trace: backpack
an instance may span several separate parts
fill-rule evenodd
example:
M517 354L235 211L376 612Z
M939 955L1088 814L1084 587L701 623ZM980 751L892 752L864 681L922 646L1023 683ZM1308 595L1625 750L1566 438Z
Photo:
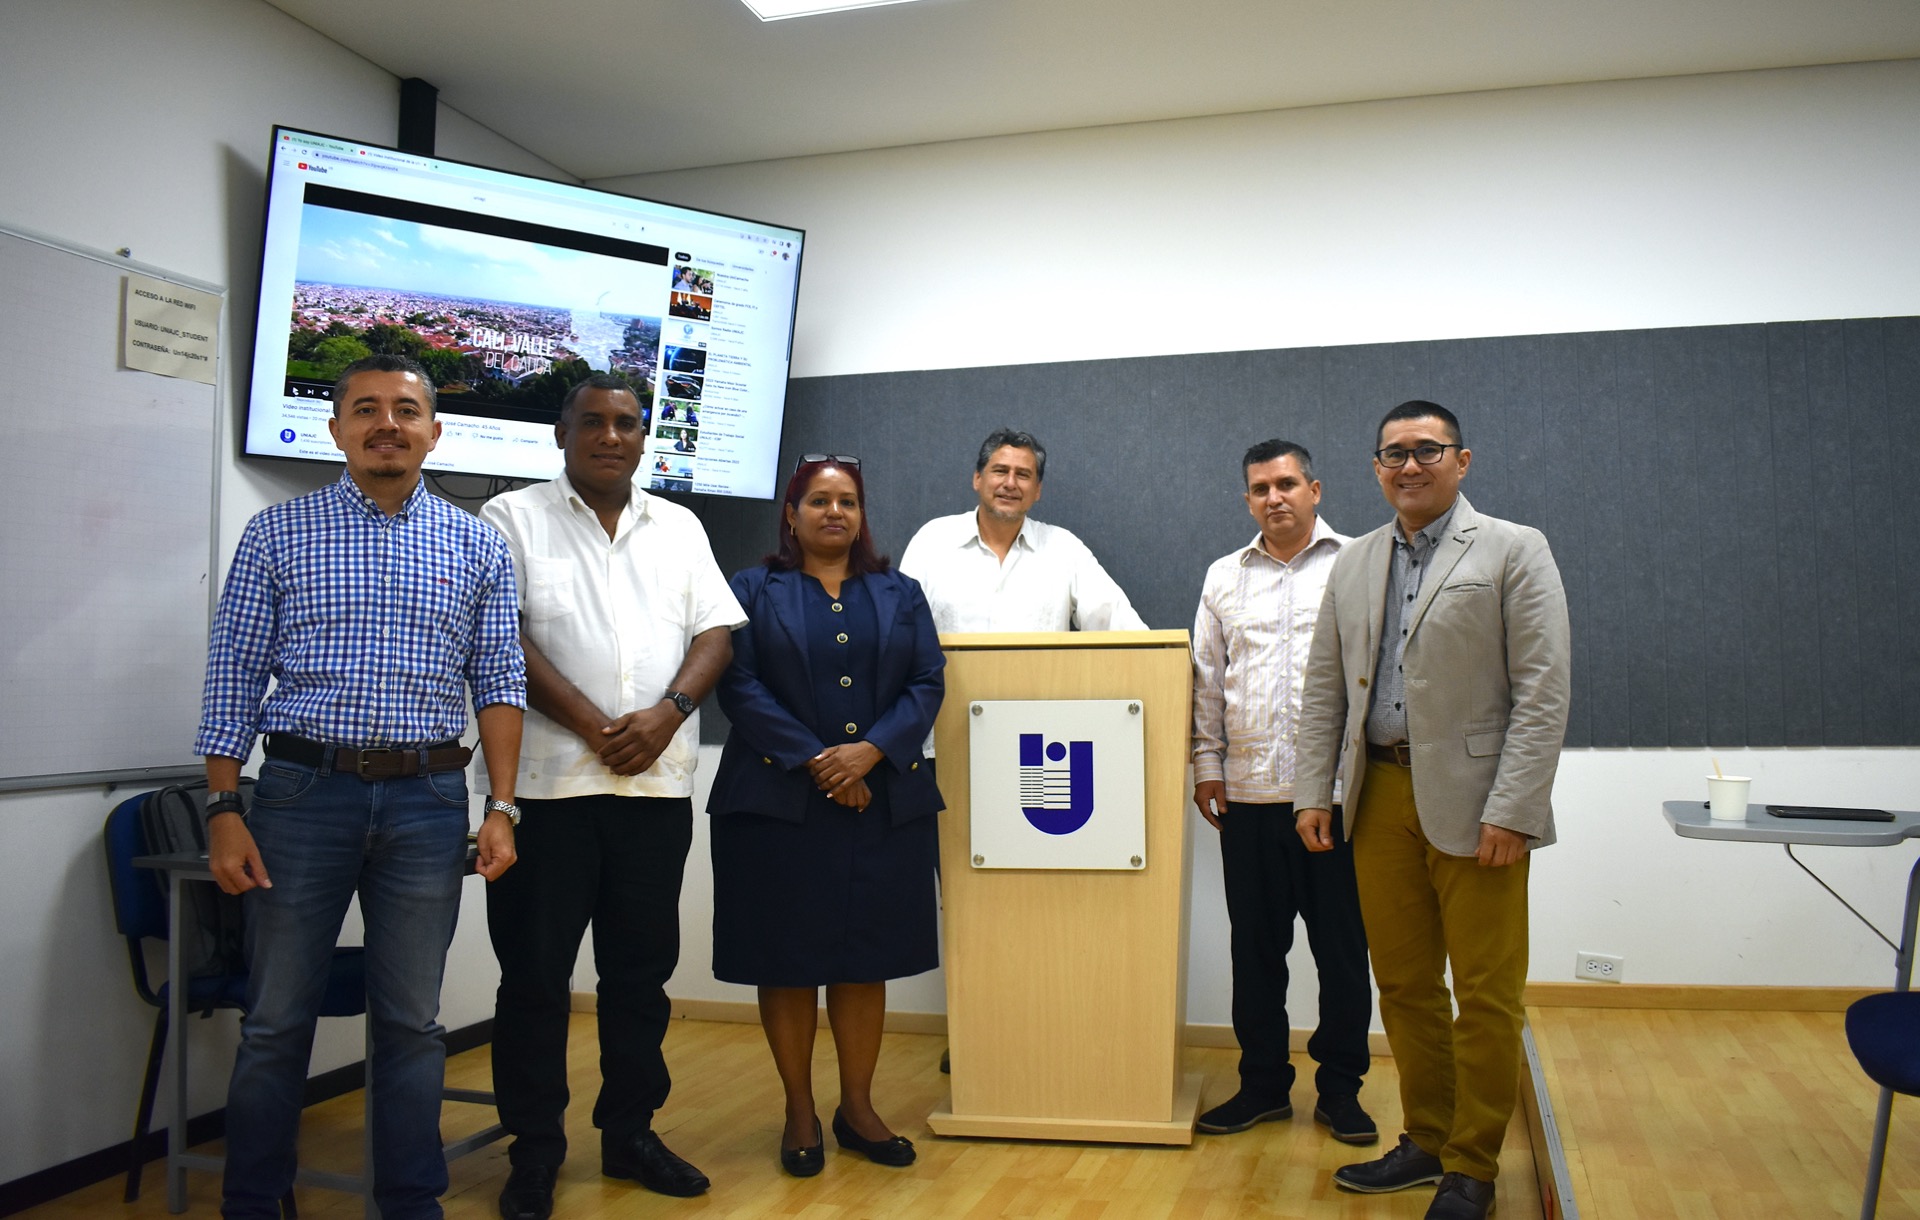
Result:
M180 892L188 910L181 913L181 967L189 979L246 974L242 898L222 892L214 883L195 883L182 886ZM204 779L149 792L140 810L140 822L149 854L193 852L204 856L208 849L206 803L208 792ZM243 777L238 788L244 801L249 801L254 781Z

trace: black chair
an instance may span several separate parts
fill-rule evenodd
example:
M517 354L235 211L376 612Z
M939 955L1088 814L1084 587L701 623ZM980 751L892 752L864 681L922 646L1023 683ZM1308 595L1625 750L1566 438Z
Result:
M104 827L104 840L117 929L126 938L134 987L140 998L157 1010L130 1149L125 1202L138 1199L147 1136L169 1031L169 981L154 986L149 976L144 941L166 942L169 932L166 894L159 873L135 867L132 860L149 852L139 813L151 793L143 793L120 803L109 814ZM356 1016L366 1010L363 950L353 947L336 949L321 1008L322 1016ZM218 1009L246 1010L246 974L240 973L190 979L188 986L188 1008L205 1016Z
M1853 1003L1846 1012L1845 1028L1851 1050L1869 1078L1881 1086L1861 1216L1870 1219L1876 1211L1890 1125L1893 1094L1920 1096L1920 992L1903 991L1869 995Z

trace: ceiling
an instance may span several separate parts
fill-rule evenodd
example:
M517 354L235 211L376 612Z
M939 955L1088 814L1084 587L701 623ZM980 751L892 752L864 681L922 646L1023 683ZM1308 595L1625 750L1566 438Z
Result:
M437 87L446 103L581 179L995 135L1533 85L1920 57L1920 0L1128 0L931 0L763 24L734 0L268 0L276 7L400 77L421 77Z

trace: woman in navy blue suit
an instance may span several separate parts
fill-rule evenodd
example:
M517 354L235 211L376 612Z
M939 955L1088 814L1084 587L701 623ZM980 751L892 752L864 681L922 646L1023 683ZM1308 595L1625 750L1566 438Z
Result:
M810 1082L819 986L823 986L839 1064L840 1100L831 1125L839 1145L885 1165L910 1165L915 1150L875 1113L870 1094L885 1010L885 980L922 973L938 965L934 883L940 793L922 749L942 700L944 659L921 587L877 556L864 511L864 487L857 458L806 454L786 489L779 550L730 582L750 621L733 634L734 658L717 689L732 726L709 798L714 879L714 973L721 980L758 986L761 1019L787 1097L781 1164L796 1177L820 1172L824 1143Z

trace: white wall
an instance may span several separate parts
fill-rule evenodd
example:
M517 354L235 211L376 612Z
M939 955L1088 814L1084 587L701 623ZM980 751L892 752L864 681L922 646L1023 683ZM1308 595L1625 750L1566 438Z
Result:
M1920 244L1912 221L1920 187L1920 61L1472 94L991 139L610 180L594 185L801 226L809 231L794 365L797 377L992 364L1011 348L1065 360L1182 352L1920 313ZM1705 752L1586 750L1566 755L1556 790L1562 841L1535 861L1532 979L1570 981L1577 949L1624 954L1627 982L1878 986L1890 980L1890 952L1773 848L1682 842L1660 820L1660 800L1704 796ZM1920 800L1920 750L1757 750L1725 753L1722 765L1754 775L1756 799L1914 807ZM1227 1024L1229 988L1217 839L1196 834L1189 1020ZM1805 852L1861 908L1891 932L1915 849ZM697 846L687 884L685 965L673 983L677 995L740 999L706 974L706 863ZM895 986L892 1006L928 1012L943 1007L936 975ZM1311 1024L1316 992L1304 947L1295 951L1294 1023ZM1214 304L1202 318L1175 303L1171 287L1200 283ZM590 986L590 956L576 981Z
M225 347L230 371L249 338L270 126L278 122L391 144L397 131L397 79L258 0L64 0L59 4L8 1L0 55L0 221L105 251L129 246L137 259L232 288ZM4 1183L127 1138L153 1016L131 991L122 943L113 930L97 832L110 806L127 794L92 787L0 795L0 1026L0 1180ZM230 443L221 462L223 497L218 518L223 568L242 524L257 509L331 480L334 470L232 460ZM456 1029L491 1016L495 974L478 883L470 886L452 958L441 1020ZM555 169L444 106L439 113L439 150L453 157L560 178ZM206 1070L196 1076L195 1113L221 1106L235 1023L223 1015L191 1023L193 1053ZM359 1059L360 1021L323 1021L316 1071ZM85 404L47 404L74 415L74 448L52 460L79 459L85 451ZM237 376L228 375L227 435L242 408ZM163 1097L155 1121L166 1122L169 1107Z
M1920 174L1920 61L1516 90L998 138L598 181L591 185L755 216L809 230L793 374L802 376L998 364L1012 347L1061 360L1477 336L1906 314L1920 310L1920 249L1909 222ZM1179 301L1174 290L1199 287L1206 310Z

